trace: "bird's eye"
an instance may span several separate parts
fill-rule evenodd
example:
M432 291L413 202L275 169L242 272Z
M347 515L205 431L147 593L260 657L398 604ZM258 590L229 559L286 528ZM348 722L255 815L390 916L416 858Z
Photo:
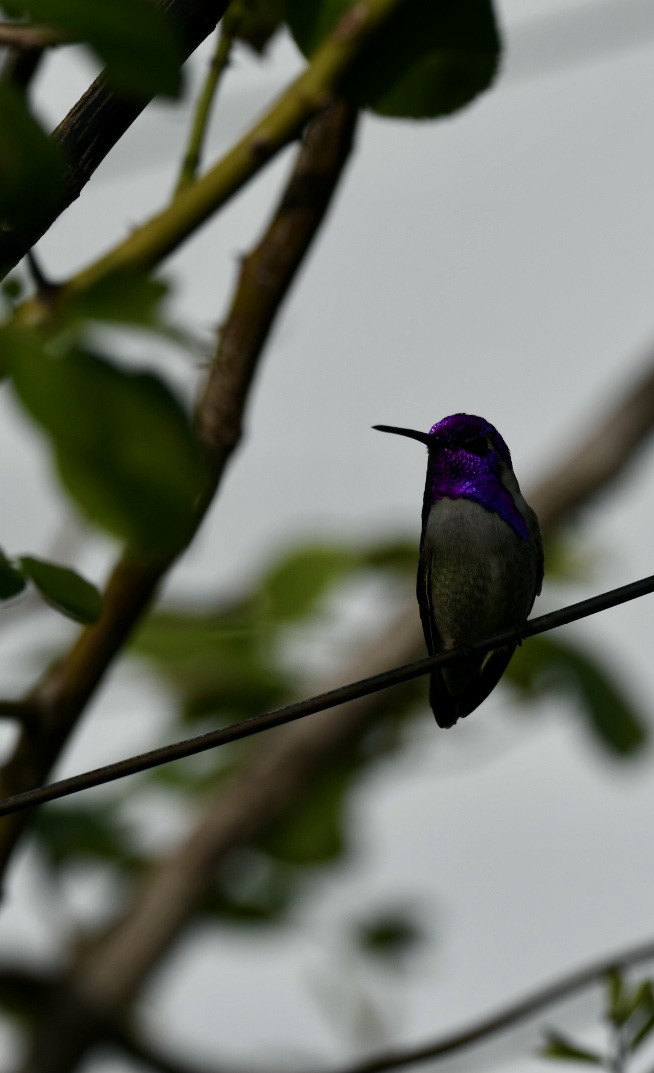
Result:
M465 443L465 447L468 452L481 456L488 454L491 448L488 437L486 436L479 436L471 439Z

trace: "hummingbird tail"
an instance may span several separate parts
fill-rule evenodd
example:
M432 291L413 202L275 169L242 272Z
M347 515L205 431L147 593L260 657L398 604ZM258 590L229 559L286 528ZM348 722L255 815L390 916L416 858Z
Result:
M445 670L435 670L430 677L429 702L438 726L442 728L449 728L455 725L458 719L466 717L480 705L495 687L505 670L515 650L516 645L509 645L491 652L483 662L475 661L473 668L468 668L468 675L464 685L458 689L458 678L460 681L460 668L466 668L465 662L456 666L459 670L459 675L446 674Z

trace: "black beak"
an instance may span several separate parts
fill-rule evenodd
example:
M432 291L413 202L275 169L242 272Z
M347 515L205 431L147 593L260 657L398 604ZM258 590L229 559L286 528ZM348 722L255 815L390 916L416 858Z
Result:
M389 433L393 433L417 440L425 445L429 447L431 442L433 442L428 433L415 430L384 425L375 425L373 429Z

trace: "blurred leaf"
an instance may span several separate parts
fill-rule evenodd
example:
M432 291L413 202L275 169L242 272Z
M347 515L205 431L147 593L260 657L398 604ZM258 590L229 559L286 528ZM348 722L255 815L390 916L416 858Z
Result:
M91 623L97 621L102 611L102 598L97 588L71 569L30 556L22 556L19 560L24 573L30 578L45 600L63 614L81 623Z
M138 548L165 549L187 539L204 476L204 464L187 416L168 388L154 374L128 372L95 353L75 347L58 360L50 357L32 332L6 330L3 334L4 353L11 370L14 387L22 404L50 439L62 483L91 520Z
M118 818L114 805L96 807L67 805L38 810L34 822L34 832L40 847L54 868L58 869L68 864L82 860L104 861L124 866L136 861L130 848L129 828Z
M631 1038L628 1045L630 1051L635 1052L650 1036L654 1028L654 1011L647 1016L644 1017Z
M363 560L369 568L409 575L413 578L417 570L418 554L417 540L397 540L374 544L365 551Z
M0 284L1 292L9 302L13 304L21 298L24 292L24 287L23 282L19 277L14 275L5 278Z
M341 856L345 848L344 829L344 812L346 795L353 781L353 769L332 768L314 779L307 795L294 812L276 823L273 829L258 840L258 844L273 857L289 863L302 866L331 861Z
M361 564L360 556L349 549L333 545L309 545L288 555L272 568L264 578L260 589L260 593L265 611L273 620L290 621L301 618L313 610L319 599L336 581Z
M364 953L380 961L396 965L414 953L425 941L425 933L412 916L405 911L394 911L381 913L358 925L355 931L355 942Z
M17 595L25 589L26 582L19 569L6 558L4 554L0 550L0 600L7 600Z
M544 554L547 567L547 574L548 582L572 580L577 582L592 577L601 558L597 551L589 547L576 536L572 538L566 530L558 530L547 533L544 538Z
M275 924L285 915L297 890L298 874L258 851L246 847L236 851L224 862L212 887L203 900L202 910L220 921L225 920L243 925L262 924Z
M164 281L130 272L115 272L103 278L87 289L71 296L62 312L63 317L74 320L87 319L144 327L158 327L161 323L161 306L168 293L169 287Z
M22 0L14 5L5 4L5 8L28 13L33 20L60 30L73 40L88 44L107 66L109 78L123 91L145 97L159 93L170 96L178 95L181 82L180 68L182 60L181 46L170 18L151 0L103 0L99 4L87 0Z
M623 1041L628 1050L635 1051L648 1037L654 1028L654 989L651 981L647 980L632 988L625 983L620 973L616 970L608 976L608 1019L621 1032Z
M383 115L416 118L432 118L450 113L464 106L489 85L495 73L500 51L500 45L490 0L440 0L436 3L413 0L398 11L375 37L342 89L357 102ZM305 56L310 56L345 13L355 7L356 0L287 0L288 25Z
M570 695L579 702L590 729L598 742L613 756L629 757L641 750L647 739L647 729L645 721L626 695L621 685L601 662L577 646L541 636L530 639L516 651L505 676L525 694L531 696L547 691Z
M550 1032L547 1036L548 1041L541 1051L542 1055L553 1059L582 1062L600 1066L604 1064L604 1060L601 1055L584 1048L556 1033Z
M46 135L29 111L22 96L6 81L0 81L0 211L0 228L3 224L11 226L31 223L45 215L58 199L63 188L64 164L60 150ZM10 295L6 288L4 293Z
M281 26L285 16L286 0L233 0L223 19L224 31L234 38L243 42L259 54L263 53L271 39Z
M229 722L255 714L286 699L292 690L291 678L277 662L271 648L269 630L263 635L255 613L255 605L251 602L219 611L199 612L194 609L156 613L148 618L133 640L132 651L150 660L180 694L185 719L195 720L209 715L222 722Z
M621 970L614 969L606 974L607 1002L607 1017L614 1025L621 1025L629 1014L625 1014L625 986Z

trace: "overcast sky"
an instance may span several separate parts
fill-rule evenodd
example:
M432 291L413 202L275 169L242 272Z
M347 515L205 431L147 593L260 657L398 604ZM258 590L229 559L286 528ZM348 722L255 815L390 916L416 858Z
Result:
M425 459L418 446L370 431L379 422L425 428L452 411L479 412L496 424L509 444L523 490L551 468L639 368L654 338L654 227L652 111L654 96L654 5L643 0L568 2L505 0L498 7L508 46L498 84L471 107L438 124L364 120L338 201L271 340L247 417L247 434L207 526L169 584L173 593L240 589L288 542L321 535L344 539L418 532ZM653 933L654 860L646 850L654 799L652 756L623 769L590 748L573 708L546 706L526 720L501 688L456 733L439 734L427 710L411 752L360 788L351 815L360 856L353 870L327 877L306 904L297 934L244 940L212 933L183 944L151 992L150 1014L155 1028L207 1057L265 1059L272 1052L346 1060L353 1046L326 1019L316 994L333 976L340 921L358 907L405 898L418 903L435 938L407 986L379 985L395 1043L420 1041L478 1015L567 969ZM173 183L188 112L160 106L149 109L38 248L55 278L88 262L165 201ZM175 305L184 321L210 338L234 281L236 258L258 234L290 160L286 153L165 265L164 274L178 283ZM593 574L565 594L588 595L652 572L653 485L651 452L645 452L612 496L586 513L578 535L601 556ZM48 457L4 398L0 426L0 453L13 462L0 473L1 544L11 551L47 552L68 510L48 487ZM105 692L62 764L61 775L122 756L150 741L147 716L166 702L154 688L131 692L127 671ZM651 603L650 597L568 629L592 642L619 666L648 715L652 710ZM262 70L243 54L231 72L212 124L211 158L230 142L301 63L291 42L280 40ZM91 67L59 54L37 100L43 115L56 123L88 84ZM50 943L34 909L15 904L33 878L27 861L13 874L14 907L0 922L4 949ZM550 1068L535 1058L492 1051L478 1058L477 1068L499 1065L529 1073ZM182 385L191 385L195 370L173 355L164 368ZM8 639L2 668L9 683L25 674ZM104 569L109 549L95 541L84 559L91 572ZM97 1060L88 1073L125 1073L121 1063ZM196 82L208 58L204 48L191 65ZM534 1033L520 1044L530 1056L538 1039ZM553 607L561 594L551 590L544 602Z

